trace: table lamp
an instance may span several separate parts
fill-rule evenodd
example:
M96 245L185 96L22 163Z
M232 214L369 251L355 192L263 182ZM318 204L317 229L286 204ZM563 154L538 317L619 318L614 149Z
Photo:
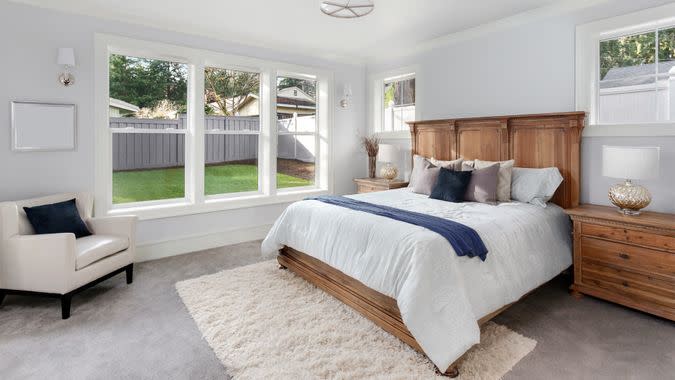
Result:
M380 161L385 163L385 166L381 168L380 172L380 176L390 181L398 177L398 170L396 166L391 163L398 161L398 149L396 146L389 144L379 144L378 158Z
M652 147L608 146L603 145L603 159L602 172L603 176L623 179L625 183L613 185L609 190L609 199L624 215L639 215L641 209L646 207L651 201L651 193L644 187L633 183L632 180L658 178L660 147Z

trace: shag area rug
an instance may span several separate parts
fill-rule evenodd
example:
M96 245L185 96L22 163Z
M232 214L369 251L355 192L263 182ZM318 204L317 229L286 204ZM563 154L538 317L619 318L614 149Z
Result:
M432 363L425 357L336 299L287 270L278 269L275 261L268 261L176 283L176 289L204 337L231 376L238 379L362 379L366 378L415 379L440 377ZM482 327L481 343L470 350L460 364L460 379L499 379L535 347L536 342L492 321Z

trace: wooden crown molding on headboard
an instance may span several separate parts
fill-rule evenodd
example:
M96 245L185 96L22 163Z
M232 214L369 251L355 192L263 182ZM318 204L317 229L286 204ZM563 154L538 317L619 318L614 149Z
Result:
M515 160L515 166L533 168L558 167L564 179L551 201L565 208L578 207L580 188L580 140L585 118L585 112L555 113L462 118L408 122L411 130L412 146L412 153L441 160L453 160L461 157L468 160L475 159L494 161Z

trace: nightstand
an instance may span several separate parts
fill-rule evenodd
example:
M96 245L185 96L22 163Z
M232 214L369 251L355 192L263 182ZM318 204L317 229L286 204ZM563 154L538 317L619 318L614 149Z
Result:
M358 178L353 180L357 185L357 193L364 193L382 191L400 188L408 186L408 182L401 180L395 179L390 181L386 179L380 178Z
M644 212L638 216L625 216L612 207L589 205L583 205L566 211L573 220L574 250L574 282L571 288L573 295L577 297L586 294L634 308L675 321L675 215L662 213Z

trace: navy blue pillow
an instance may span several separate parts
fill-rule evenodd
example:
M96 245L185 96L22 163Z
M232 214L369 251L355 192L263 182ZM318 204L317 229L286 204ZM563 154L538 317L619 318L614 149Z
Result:
M455 171L444 168L441 168L438 178L429 197L450 202L463 202L465 193L472 175L472 171Z
M84 222L80 216L77 208L75 198L67 201L51 204L32 207L23 207L29 221L37 234L70 233L74 233L77 238L92 235Z

